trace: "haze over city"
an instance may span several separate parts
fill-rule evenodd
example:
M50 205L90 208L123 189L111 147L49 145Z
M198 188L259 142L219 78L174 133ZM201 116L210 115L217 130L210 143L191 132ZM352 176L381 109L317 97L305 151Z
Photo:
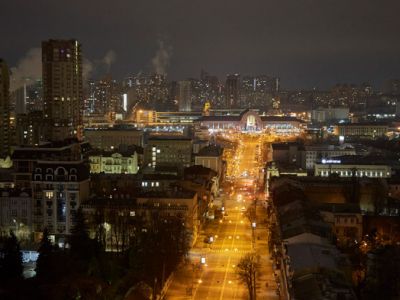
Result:
M112 51L115 55L109 70L118 79L133 73L154 71L153 60L162 45L164 53L164 69L170 79L177 80L198 76L202 68L222 79L227 73L257 74L269 74L280 77L286 89L329 88L337 83L356 83L369 82L379 89L384 80L399 77L399 59L400 43L397 30L400 26L400 21L397 15L400 5L398 1L313 1L309 0L293 1L265 1L261 0L241 1L127 1L121 0L110 2L105 0L95 1L16 1L2 1L1 35L8 42L2 43L2 54L8 57L9 65L15 67L31 48L40 48L38 41L50 37L75 38L82 42L85 58L96 65L92 73L97 76L109 68L95 64L104 58L107 52Z

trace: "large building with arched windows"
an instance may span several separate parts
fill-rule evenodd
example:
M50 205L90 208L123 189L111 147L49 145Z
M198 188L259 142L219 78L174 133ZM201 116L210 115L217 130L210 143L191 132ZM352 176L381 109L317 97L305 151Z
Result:
M45 160L37 162L34 168L32 176L32 180L34 208L34 217L33 228L36 240L46 227L53 240L62 245L65 241L65 236L70 234L74 224L77 211L81 203L85 201L89 198L89 167L86 161L81 160L75 161L56 161Z
M215 131L220 131L232 129L237 131L254 132L261 132L259 131L269 132L278 135L296 135L301 134L305 126L304 121L298 119L293 117L260 115L257 110L247 109L236 115L216 115L202 116L194 122L197 128L206 128Z

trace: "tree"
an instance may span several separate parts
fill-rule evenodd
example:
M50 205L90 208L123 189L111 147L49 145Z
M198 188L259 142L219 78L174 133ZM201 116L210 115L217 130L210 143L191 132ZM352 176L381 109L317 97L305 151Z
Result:
M55 249L51 242L49 238L49 234L47 228L45 228L43 232L43 236L40 243L39 250L38 248L39 256L36 265L36 272L38 277L50 276L52 269L54 267L52 263Z
M87 272L89 264L93 257L97 256L101 252L101 248L100 243L90 238L88 233L88 229L81 209L80 208L77 212L75 219L75 224L72 230L71 237L70 235L71 258L74 259L76 271L83 273Z
M400 283L398 279L400 276L400 247L398 246L389 245L376 249L368 254L368 265L365 279L362 285L362 299L399 299L400 293Z
M237 273L240 279L247 287L249 295L249 300L256 300L256 281L257 275L259 271L260 266L259 261L259 257L253 253L249 253L242 257L239 262L237 266Z
M22 259L22 255L20 251L20 246L18 241L14 233L10 230L10 235L5 239L3 247L2 252L0 263L0 277L4 283L6 281L16 279L21 279L23 270Z

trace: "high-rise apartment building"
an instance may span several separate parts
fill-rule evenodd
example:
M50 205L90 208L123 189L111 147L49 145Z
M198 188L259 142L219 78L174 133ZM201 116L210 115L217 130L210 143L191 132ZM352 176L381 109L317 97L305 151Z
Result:
M42 57L44 113L44 119L46 124L45 135L45 139L50 140L61 140L74 137L82 139L82 113L83 109L82 80L82 68L81 45L75 40L49 40L42 42Z
M191 107L192 91L191 81L187 80L183 80L185 81L179 81L178 86L178 97L179 111L191 111Z
M10 108L9 87L10 82L9 77L9 70L4 60L0 59L0 158L5 157L9 154L10 142Z
M138 103L147 107L148 108L158 110L164 110L171 105L168 102L169 97L168 84L165 75L159 74L139 74L137 75L128 77L122 82L122 86L126 89L125 92L127 92L127 103L128 101L127 110L129 111Z
M238 74L235 74L231 75L227 75L226 83L225 87L226 99L227 108L238 108L240 105L239 100L240 102L240 75Z
M266 75L260 75L256 76L244 76L242 81L241 96L241 107L243 108L250 107L254 108L265 109L270 106L273 97L279 90L279 79L275 77L271 77Z

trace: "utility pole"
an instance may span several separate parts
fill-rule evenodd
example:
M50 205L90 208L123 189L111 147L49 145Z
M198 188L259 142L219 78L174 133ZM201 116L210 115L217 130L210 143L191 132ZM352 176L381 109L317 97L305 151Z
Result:
M253 277L252 275L253 279L252 277L253 281L253 300L256 300L256 269L254 265L253 267Z
M152 299L155 300L157 299L157 292L156 294L157 286L157 277L155 277L154 282L153 292L153 296Z

